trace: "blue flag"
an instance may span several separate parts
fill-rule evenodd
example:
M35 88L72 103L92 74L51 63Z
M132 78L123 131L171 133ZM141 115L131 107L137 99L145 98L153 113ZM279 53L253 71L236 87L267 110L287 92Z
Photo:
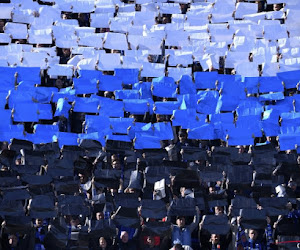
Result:
M95 98L82 98L78 97L75 99L74 112L95 113L98 113L100 108L99 101Z
M236 110L239 117L240 116L259 115L263 112L263 106L260 102L259 104L258 98L252 97L254 98L248 98L245 100L240 102Z
M0 110L0 115L1 119L0 128L2 128L3 126L4 130L7 126L12 124L12 114L11 110L7 110L3 108L1 109Z
M138 90L131 90L127 89L125 90L117 90L114 92L115 96L115 99L121 99L119 100L128 99L138 99L140 98L140 94Z
M96 96L93 95L92 97L98 100L100 105L100 107L99 114L103 116L114 117L124 117L124 105L122 101L113 100L108 98Z
M53 119L52 108L51 104L38 104L38 119L41 120L51 120Z
M197 121L197 114L195 109L186 109L184 110L175 110L173 111L172 126L181 126L181 127L186 129L191 127L190 124L198 122ZM188 120L187 118L188 116Z
M246 116L239 116L236 122L236 128L240 129L244 129L248 131L251 131L255 136L256 137L262 137L262 128L261 119L261 115L250 115Z
M134 148L137 149L160 149L161 147L160 138L156 136L144 135L145 134L136 133L136 136L134 140Z
M254 94L258 93L259 77L244 77L243 80L244 86L247 90L247 93L250 94Z
M228 131L228 133L229 138L228 139L228 144L229 146L248 145L254 145L254 135L252 131L244 128L235 128Z
M14 122L38 122L39 119L38 114L38 104L34 103L15 103L14 108L13 118Z
M33 91L34 91L33 96L33 97L37 102L42 103L50 103L52 98L52 96L54 93L58 93L58 89L54 87L35 87Z
M284 85L286 89L296 88L296 87L300 80L300 70L295 70L297 71L293 71L283 72L277 73L277 77L282 81L284 82Z
M83 94L88 94L97 93L98 91L98 86L99 80L98 80L94 78L90 79L82 78L73 78L73 83L76 95Z
M58 99L56 106L56 110L54 116L55 117L59 116L63 116L68 119L69 117L69 111L71 107L71 106L68 102L68 101L63 98L59 98L61 99Z
M20 91L16 90L12 89L14 90L9 91L8 102L9 108L12 109L16 103L32 103L33 101L32 91Z
M14 88L15 80L15 78L16 68L12 67L0 67L0 71L1 79L0 77L1 90L8 90Z
M264 94L259 96L259 101L264 102L264 101L279 100L283 100L284 98L284 94L281 92L275 92L277 93Z
M63 98L67 100L68 102L72 102L75 101L76 96L75 94L75 90L74 90L70 87L66 87L68 88L62 89L58 92L54 93L52 98L52 102L56 102L59 100L57 99Z
M135 83L132 88L133 89L138 90L140 94L140 98L143 99L150 99L148 98L152 99L152 94L151 87L152 83L150 82L138 82L140 83Z
M156 122L158 123L154 123L154 136L156 136L162 140L173 140L174 138L174 136L171 124L170 122Z
M207 114L214 114L216 110L217 105L219 96L219 93L216 91L198 91L197 96L198 99L197 110L198 113Z
M191 139L208 140L214 140L215 138L214 125L211 123L207 124L203 124L202 126L195 128L189 130L188 133L188 138Z
M134 119L135 118L109 118L110 125L111 129L112 127L113 133L126 134L128 133L128 128L133 125Z
M87 139L94 140L100 142L103 147L105 147L106 143L105 136L104 136L101 134L97 132L92 132L94 133L82 134L78 134L78 138L80 139L80 143L78 144L80 144L82 140Z
M101 71L95 70L86 70L78 69L77 71L80 78L85 79L93 79L100 80L100 79L102 76L103 75Z
M298 93L297 95L293 95L292 97L294 101L295 111L296 112L300 112L300 96Z
M17 78L18 82L25 81L30 81L34 84L40 84L41 82L41 78L40 73L41 69L37 67L18 67L16 68L17 74Z
M215 89L216 87L216 82L219 76L217 72L213 71L214 72L194 72L195 81L196 89Z
M176 92L177 86L175 83L174 79L171 77L160 77L158 78L154 78L152 81L152 88L153 86L152 93L153 95L159 97L174 97L176 96Z
M182 75L179 82L180 89L180 93L181 95L188 94L196 94L196 86L191 77L192 76L186 75Z
M185 105L187 109L196 109L197 105L198 96L194 94L186 94L182 95L177 95L177 101L182 104L184 100Z
M279 135L279 141L280 151L293 150L295 150L296 149L298 144L299 144L300 139L300 135L298 134L283 134Z
M284 86L282 85L282 81L277 77L260 77L259 82L259 93L277 92L283 92L284 90Z
M146 112L150 112L150 106L152 111L153 103L154 103L152 99L125 99L127 100L123 100L124 106L124 110L132 114L141 115L145 114Z
M64 132L58 132L57 139L56 136L54 136L53 141L58 140L59 147L62 148L64 145L69 146L78 146L79 144L78 134L74 133Z
M49 143L53 141L53 136L57 136L59 132L59 130L58 125L37 124L36 124L34 126L34 133L32 137L32 142L37 144L44 143Z
M115 72L115 76L121 80L124 84L133 84L138 82L139 70L140 69L127 69L117 68L113 71Z
M104 75L102 76L101 77L99 86L99 90L104 91L110 91L112 92L116 90L122 90L123 86L122 85L122 79L121 81L118 77L110 75Z
M176 102L172 101L169 101L165 102L155 102L154 105L154 113L156 114L167 115L171 115L173 114L173 110L175 110L179 109L181 103Z
M147 125L151 127L151 134L154 134L152 127L153 129L153 127L151 123L147 124L148 123L134 122L128 129L128 135L132 141L135 137L136 132L137 133L142 133L143 131L146 135L147 131L145 130L144 132L143 127L147 126Z

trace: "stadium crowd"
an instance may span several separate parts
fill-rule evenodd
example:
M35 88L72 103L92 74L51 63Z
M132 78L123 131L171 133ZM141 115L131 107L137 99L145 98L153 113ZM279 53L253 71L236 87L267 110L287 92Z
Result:
M299 61L300 55L299 0L261 0L257 1L227 0L42 0L0 0L0 112L1 116L0 133L1 150L0 157L0 210L1 220L0 249L28 250L57 249L129 249L202 249L239 249L297 249L300 245L300 128Z

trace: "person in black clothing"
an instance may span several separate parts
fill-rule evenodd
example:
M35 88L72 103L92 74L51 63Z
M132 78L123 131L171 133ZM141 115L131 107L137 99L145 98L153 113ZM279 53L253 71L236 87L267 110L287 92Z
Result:
M119 250L135 250L137 249L136 242L133 240L129 240L129 236L127 231L122 231L120 235L120 241L117 248Z

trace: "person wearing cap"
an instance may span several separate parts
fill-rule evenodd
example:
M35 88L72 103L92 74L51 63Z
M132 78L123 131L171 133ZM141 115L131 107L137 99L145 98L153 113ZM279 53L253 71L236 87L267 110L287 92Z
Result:
M172 244L174 245L178 243L183 244L181 245L191 246L192 242L191 241L191 235L192 233L198 225L199 223L199 217L200 211L197 205L196 207L196 214L193 221L190 225L186 225L186 220L184 216L177 216L176 219L176 224L174 225L172 225Z

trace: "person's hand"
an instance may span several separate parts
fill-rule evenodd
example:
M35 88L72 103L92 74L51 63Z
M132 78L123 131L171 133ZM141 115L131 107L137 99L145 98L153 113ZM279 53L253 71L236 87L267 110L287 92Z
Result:
M233 211L233 206L231 204L228 209L228 214L231 214Z
M242 217L240 216L238 216L237 219L237 225L240 226Z
M202 220L199 225L199 231L200 229L200 232L203 227L203 220Z

